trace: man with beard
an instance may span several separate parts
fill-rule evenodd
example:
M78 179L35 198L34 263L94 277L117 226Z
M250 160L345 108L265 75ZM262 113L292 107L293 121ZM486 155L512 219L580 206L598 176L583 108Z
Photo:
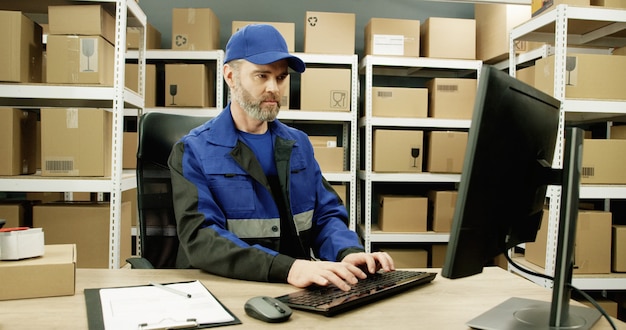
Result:
M357 235L347 227L347 211L340 199L322 175L307 135L276 120L290 68L299 73L305 72L305 64L298 58L288 53L286 42L277 30L270 25L258 24L242 28L231 37L225 50L224 78L230 89L232 100L217 117L194 129L174 146L169 161L180 245L176 266L199 268L217 275L247 280L289 283L297 287L334 284L344 290L350 290L350 285L381 269L387 272L394 269L393 259L385 252L365 253Z

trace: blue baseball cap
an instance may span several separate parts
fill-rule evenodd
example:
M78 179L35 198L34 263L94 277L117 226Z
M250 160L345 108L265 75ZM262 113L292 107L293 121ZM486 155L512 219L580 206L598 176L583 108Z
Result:
M269 64L283 59L287 59L289 67L295 71L301 73L305 71L306 67L304 62L299 58L290 54L284 39L277 29L270 25L266 24L251 24L242 28L232 35L226 46L225 57L224 62L227 63L233 60L244 59L254 64L263 65Z

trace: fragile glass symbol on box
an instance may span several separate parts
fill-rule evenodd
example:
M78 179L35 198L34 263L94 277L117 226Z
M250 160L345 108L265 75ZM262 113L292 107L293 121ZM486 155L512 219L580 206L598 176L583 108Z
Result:
M347 96L347 92L342 90L332 90L331 93L331 108L336 109L344 109L348 106L346 104Z
M98 53L97 48L98 46L96 38L82 38L80 44L80 72L98 72Z

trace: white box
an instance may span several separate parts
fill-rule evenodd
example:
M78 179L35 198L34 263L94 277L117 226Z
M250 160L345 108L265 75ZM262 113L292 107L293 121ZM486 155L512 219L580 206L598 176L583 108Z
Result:
M19 229L1 232L0 233L0 260L17 260L41 256L44 254L44 234L41 228L30 228L26 229Z

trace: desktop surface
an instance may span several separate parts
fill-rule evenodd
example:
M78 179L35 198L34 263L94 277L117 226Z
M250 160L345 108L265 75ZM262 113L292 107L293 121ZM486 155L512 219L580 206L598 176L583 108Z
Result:
M452 280L437 276L430 284L418 287L377 302L332 317L296 310L287 322L279 324L266 323L249 317L244 310L244 304L250 298L256 296L279 296L299 290L291 285L234 280L216 276L197 270L76 269L76 295L70 296L0 301L0 329L87 329L87 316L83 293L85 288L98 288L143 285L153 282L173 282L199 279L217 299L241 320L243 324L226 327L230 329L274 329L278 328L335 329L345 328L382 329L392 325L394 329L468 329L466 322L511 297L520 297L537 300L550 301L551 291L497 267L488 267L483 273L462 279ZM610 329L608 322L601 318L592 329ZM615 320L619 329L626 329L626 323ZM439 273L440 269L423 269L427 271Z

